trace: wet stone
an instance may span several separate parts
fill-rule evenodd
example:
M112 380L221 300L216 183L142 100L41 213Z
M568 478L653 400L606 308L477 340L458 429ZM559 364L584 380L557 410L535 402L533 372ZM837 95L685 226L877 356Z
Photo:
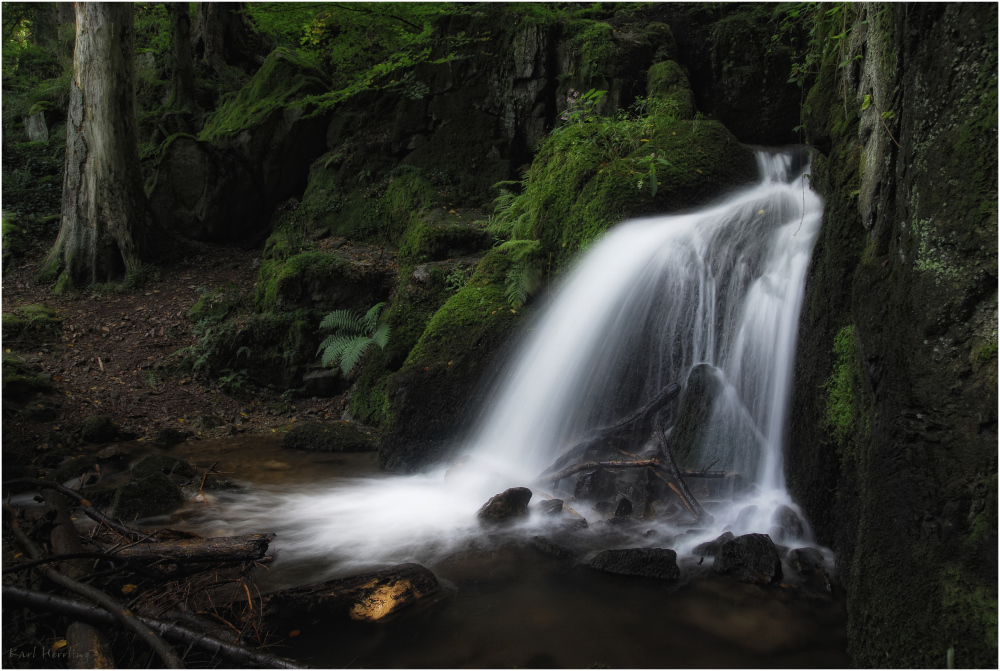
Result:
M130 472L130 479L135 481L144 479L153 475L161 475L173 477L183 480L193 478L196 474L195 469L186 461L165 455L150 454L146 456L134 465Z
M494 496L482 506L477 515L481 522L496 524L509 522L527 515L527 507L532 495L531 489L522 487L508 489L501 493Z
M779 529L777 541L787 541L798 540L804 537L804 525L798 514L787 505L781 505L776 510L773 517L773 521Z
M572 557L572 553L567 549L541 536L534 536L531 540L533 546L541 552L548 555L561 559L567 559Z
M723 545L728 542L735 539L734 534L730 531L726 531L714 540L703 543L697 546L693 549L692 554L696 556L715 556Z
M574 492L574 497L579 500L594 501L606 499L615 495L615 477L609 472L601 467L594 471L584 474L578 478Z
M614 513L615 518L626 518L632 515L633 507L632 502L627 498L623 497L619 502Z
M591 560L589 565L593 568L609 573L669 580L674 580L678 578L680 573L676 558L676 552L670 549L656 548L629 548L625 549L608 550L600 552Z
M810 575L816 573L817 571L825 569L825 562L822 554L815 548L807 547L803 547L792 550L788 555L787 560L789 567L801 575Z
M563 509L563 501L560 499L549 499L538 502L537 507L542 515L557 515L561 513Z
M714 567L715 573L731 575L741 581L756 584L770 584L780 581L782 577L781 561L774 544L766 534L745 534L725 543L717 552Z
M151 443L159 447L167 447L182 443L189 437L193 435L190 431L175 429L177 428L168 427L156 432L152 438Z

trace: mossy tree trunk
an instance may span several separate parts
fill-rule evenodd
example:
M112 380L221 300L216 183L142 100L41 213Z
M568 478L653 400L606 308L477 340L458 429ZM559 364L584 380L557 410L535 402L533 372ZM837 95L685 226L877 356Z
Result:
M198 6L195 19L192 43L195 55L208 65L217 73L223 72L227 66L241 67L249 72L253 67L251 39L246 20L241 13L245 3L239 2L201 2Z
M145 255L150 220L142 185L138 152L134 73L133 7L131 3L76 3L77 30L67 125L67 146L60 233L43 271L51 275L61 266L63 271L56 290L67 288L68 283L82 284L120 280L129 272L136 270Z
M173 34L172 39L173 72L171 97L168 106L173 110L193 111L196 105L195 98L195 74L191 43L191 22L188 2L173 2L166 5L170 14Z

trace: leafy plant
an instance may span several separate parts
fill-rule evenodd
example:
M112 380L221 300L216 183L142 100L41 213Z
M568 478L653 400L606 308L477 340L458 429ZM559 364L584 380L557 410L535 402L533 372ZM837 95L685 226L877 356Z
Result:
M347 375L356 365L373 344L384 349L388 343L390 328L387 322L382 319L381 314L386 303L382 302L370 308L364 315L352 310L337 310L328 314L321 322L320 330L334 330L319 346L317 354L322 353L321 361L324 366L333 363L339 363L342 372Z

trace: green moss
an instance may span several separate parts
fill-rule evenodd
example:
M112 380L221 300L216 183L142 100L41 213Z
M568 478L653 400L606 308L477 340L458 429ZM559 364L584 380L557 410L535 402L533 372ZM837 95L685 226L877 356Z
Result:
M243 130L258 124L273 111L281 109L291 102L307 95L321 93L329 89L325 78L309 59L297 51L278 49L271 53L249 82L233 97L226 101L207 119L199 138L208 141L216 141L231 137Z
M953 642L955 668L982 668L995 664L998 646L998 603L995 585L991 588L970 575L961 564L949 563L944 566L940 576L942 616L942 629L953 634L958 639ZM983 651L980 645L985 644L986 654L979 658L968 658L969 649L963 650L962 640L966 635L977 641L971 652L975 654Z
M2 394L5 399L23 400L37 393L44 393L52 390L52 385L49 379L38 374L37 367L31 367L15 355L4 354L2 362Z
M221 291L205 291L186 313L186 317L191 321L196 323L206 321L215 323L221 321L239 306L240 297L235 287L231 286Z
M303 283L318 279L325 281L336 281L336 278L352 278L355 274L349 263L335 256L322 252L314 251L294 255L284 260L265 261L260 269L255 301L259 311L274 311L289 307L298 299Z
M58 335L61 330L61 320L53 309L40 304L31 304L18 307L13 312L2 315L2 332L4 340L33 339L42 339Z
M855 325L849 325L842 328L835 337L833 349L834 359L833 370L825 386L827 392L826 419L829 428L842 447L846 447L854 437L855 430L859 429L867 436L870 432L870 421L862 408L861 401L858 396L858 390L861 382L860 349L855 333Z

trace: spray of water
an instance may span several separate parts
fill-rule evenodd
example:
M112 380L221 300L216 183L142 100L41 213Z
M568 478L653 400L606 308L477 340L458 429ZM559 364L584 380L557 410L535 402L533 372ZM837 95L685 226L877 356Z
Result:
M342 567L403 560L433 562L437 556L480 532L474 514L486 499L507 487L529 485L565 448L590 429L611 425L645 403L670 382L685 382L697 365L717 382L709 423L700 438L699 454L755 484L738 502L714 506L712 526L673 539L679 555L728 528L737 533L768 532L780 505L797 510L784 489L782 442L805 274L822 213L822 200L808 187L808 168L802 151L757 152L760 180L753 186L697 212L635 220L614 228L565 276L494 393L479 424L465 444L470 464L446 479L444 469L411 477L331 482L322 491L260 492L232 500L221 513L234 527L279 531L279 544L298 556L315 556ZM550 524L538 517L528 524Z

